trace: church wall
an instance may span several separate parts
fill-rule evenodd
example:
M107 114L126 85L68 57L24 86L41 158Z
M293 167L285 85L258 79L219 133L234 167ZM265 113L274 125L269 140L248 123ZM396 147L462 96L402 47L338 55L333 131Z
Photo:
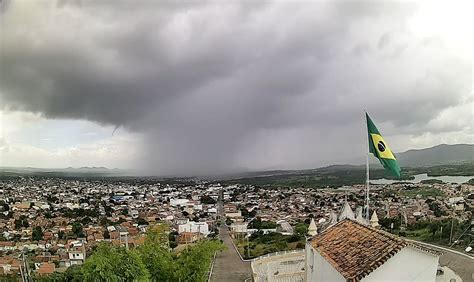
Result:
M310 244L306 244L306 265L305 269L306 273L306 282L323 281L342 282L346 281L342 275L328 262L320 255L318 251L313 248Z
M360 281L366 282L373 281L385 281L389 282L402 281L435 281L439 257L420 251L408 246L401 250L381 266Z

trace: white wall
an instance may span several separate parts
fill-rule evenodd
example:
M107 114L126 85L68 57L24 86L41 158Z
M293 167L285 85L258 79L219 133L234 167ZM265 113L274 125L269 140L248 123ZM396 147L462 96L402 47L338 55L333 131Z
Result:
M188 223L180 225L178 225L178 233L180 234L183 232L199 232L204 235L206 236L209 235L209 227L207 223L203 222L188 222Z
M84 254L81 252L69 252L69 259L74 260L84 260Z
M412 247L408 246L399 251L398 253L388 260L381 266L360 281L366 282L367 281L411 281L435 281L439 257L417 250Z
M344 277L328 262L320 255L318 251L313 248L310 244L306 244L306 264L305 268L306 274L306 281L310 282L315 281L319 281L324 282L328 281L333 282L342 282L346 281Z

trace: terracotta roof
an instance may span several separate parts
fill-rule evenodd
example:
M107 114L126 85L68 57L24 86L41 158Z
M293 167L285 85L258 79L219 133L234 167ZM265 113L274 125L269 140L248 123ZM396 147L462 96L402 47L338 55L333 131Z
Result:
M38 268L37 272L41 277L41 275L45 275L53 273L55 270L55 265L54 263L44 262L45 263L41 263L39 269Z
M334 225L312 239L311 244L341 275L349 281L358 281L372 272L409 244L404 240L389 233L363 225L355 221L346 219Z

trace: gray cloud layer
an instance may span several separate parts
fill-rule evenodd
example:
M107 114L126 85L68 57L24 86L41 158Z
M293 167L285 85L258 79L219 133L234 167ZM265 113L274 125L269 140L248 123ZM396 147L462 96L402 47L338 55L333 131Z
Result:
M166 4L149 1L118 1L111 5L109 1L60 1L54 5L44 2L26 7L12 2L3 13L0 89L5 108L39 112L50 118L86 119L100 123L120 126L144 134L142 166L161 173L178 172L221 172L243 167L296 167L320 165L327 161L356 155L364 150L363 110L367 109L379 123L387 122L395 132L407 133L433 131L467 130L448 125L441 129L426 125L439 116L442 110L468 102L472 85L471 59L458 54L441 38L424 38L410 32L406 23L417 10L415 5L404 3L355 2L279 3L252 4L245 3Z

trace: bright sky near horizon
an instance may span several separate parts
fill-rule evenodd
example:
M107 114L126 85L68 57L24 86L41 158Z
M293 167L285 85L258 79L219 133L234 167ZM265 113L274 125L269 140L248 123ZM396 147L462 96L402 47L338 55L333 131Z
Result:
M165 3L158 1L108 1L62 0L54 1L2 0L0 20L0 166L64 167L97 166L146 169L158 173L218 173L247 169L302 168L321 166L354 158L364 154L366 133L363 109L367 110L394 152L440 144L474 143L473 42L473 1L341 1L267 2L257 4L245 1L220 2L212 1Z

